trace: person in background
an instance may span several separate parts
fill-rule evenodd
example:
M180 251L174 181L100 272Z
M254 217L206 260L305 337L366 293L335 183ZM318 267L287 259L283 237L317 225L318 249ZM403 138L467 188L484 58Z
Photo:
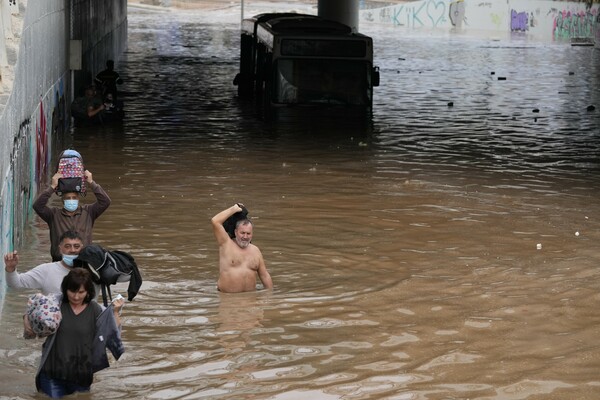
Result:
M95 82L101 89L101 95L104 96L108 93L112 93L115 100L116 100L118 96L117 89L117 84L122 84L123 82L118 73L114 69L114 61L110 59L106 61L106 69L98 73L95 78Z
M89 392L93 379L94 373L109 366L106 354L107 347L118 360L124 351L120 335L120 318L119 313L123 304L123 298L117 299L105 310L93 300L96 295L90 271L82 268L73 268L63 279L61 285L62 298L61 309L62 318L57 331L46 339L42 348L42 356L36 376L36 389L52 398L58 398L78 392Z
M258 275L265 288L273 289L273 281L267 269L260 249L251 243L253 232L253 223L248 219L242 219L236 222L235 236L232 240L222 224L232 215L243 210L243 204L238 203L212 217L211 222L216 240L219 246L219 277L217 286L220 291L234 293L252 291L256 290L256 275Z
M95 220L110 206L111 200L107 193L93 179L92 173L86 169L85 174L86 182L92 190L96 198L96 202L89 204L80 204L80 194L76 192L67 192L62 194L63 207L48 207L47 204L50 198L55 191L58 185L58 179L62 177L61 173L56 173L52 178L50 186L39 195L33 205L34 211L49 225L51 246L50 251L53 261L58 261L63 259L58 247L60 236L67 230L75 231L79 233L83 241L83 247L92 243L92 232Z
M104 100L105 111L104 116L104 120L107 122L113 121L120 120L124 117L123 103L121 101L117 101L114 97L112 93L108 92L105 96L103 102Z
M84 96L77 97L71 104L71 115L77 120L82 121L87 123L100 122L102 121L102 114L105 109L105 105L103 103L102 98L97 95L95 85L91 85L85 88Z

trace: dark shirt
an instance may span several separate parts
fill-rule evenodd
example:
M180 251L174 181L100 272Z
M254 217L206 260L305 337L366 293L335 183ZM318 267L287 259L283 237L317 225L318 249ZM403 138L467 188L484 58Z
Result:
M109 349L117 361L124 352L124 347L120 335L120 330L116 324L116 320L113 313L115 311L111 303L108 308L104 309L95 320L94 339L92 346L92 374L105 368L109 367L108 357L105 349ZM48 337L44 343L42 349L42 355L36 376L36 387L39 392L41 387L40 382L41 373L44 368L57 339L57 333ZM100 306L95 302L91 302L94 304L95 314L97 314L97 310Z
M104 93L111 93L115 96L117 96L117 84L121 84L122 81L119 75L115 70L105 69L97 74L95 79L100 85L104 86Z
M96 319L103 310L96 302L92 301L80 314L76 315L68 302L62 302L61 307L62 319L52 347L42 369L47 376L54 379L60 379L75 383L81 386L91 386L93 379L93 368L92 347L96 330Z
M97 110L103 103L101 98L96 96L90 97L86 96L77 97L72 103L71 108L72 111L77 114L78 117L89 117L88 112L90 108L93 110Z

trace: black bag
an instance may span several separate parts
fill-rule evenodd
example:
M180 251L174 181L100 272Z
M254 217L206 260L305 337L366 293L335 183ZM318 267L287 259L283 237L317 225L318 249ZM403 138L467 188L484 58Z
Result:
M109 251L96 244L92 244L83 248L80 252L77 258L78 262L90 270L95 282L101 284L103 301L105 306L107 306L109 298L112 302L112 296L110 290L110 285L114 285L118 282L129 282L128 290L128 300L132 301L137 294L142 284L142 278L137 265L133 257L128 253L121 251Z
M244 219L248 219L248 209L241 205L242 211L236 213L230 216L223 224L224 227L230 238L235 238L235 233L236 223L240 220Z
M83 186L83 179L79 177L72 177L68 178L60 178L58 181L58 185L55 191L60 195L71 192L80 193Z

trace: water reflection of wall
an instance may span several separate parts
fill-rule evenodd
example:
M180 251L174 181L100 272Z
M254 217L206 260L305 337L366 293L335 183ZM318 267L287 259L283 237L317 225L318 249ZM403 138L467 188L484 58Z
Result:
M465 32L487 31L499 33L522 32L537 39L569 39L577 37L586 37L593 38L595 34L594 22L599 14L599 4L590 7L584 2L510 0L506 2L478 1L466 0L451 1L422 0L393 6L364 10L360 12L361 23L379 23L414 29L459 29Z

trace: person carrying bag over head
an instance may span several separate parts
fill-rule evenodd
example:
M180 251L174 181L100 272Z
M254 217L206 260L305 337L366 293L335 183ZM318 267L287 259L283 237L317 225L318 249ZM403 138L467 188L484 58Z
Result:
M62 256L58 247L61 235L67 231L76 231L82 236L83 244L87 245L92 243L92 231L96 219L102 215L111 204L111 199L101 186L93 180L92 172L84 169L81 156L77 151L69 149L60 154L56 175L52 176L51 184L39 194L33 205L34 211L48 224L51 244L50 253L53 261L60 261ZM54 193L60 196L63 201L63 207L48 207L48 202ZM81 197L89 193L90 188L96 198L96 202L89 204L81 204Z

